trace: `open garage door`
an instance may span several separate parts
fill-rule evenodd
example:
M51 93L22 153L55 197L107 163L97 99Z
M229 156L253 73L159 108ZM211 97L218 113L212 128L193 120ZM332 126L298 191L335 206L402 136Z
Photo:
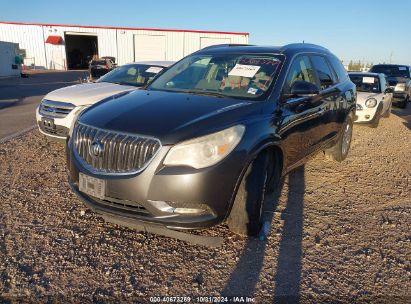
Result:
M69 70L83 69L87 69L90 61L94 55L98 55L98 42L97 35L93 33L85 33L65 32L65 44L66 52L67 66Z
M134 35L134 61L162 61L166 60L166 37L163 35Z
M217 38L201 37L200 40L200 49L210 46L214 45L223 44L229 44L231 43L231 39L229 38Z

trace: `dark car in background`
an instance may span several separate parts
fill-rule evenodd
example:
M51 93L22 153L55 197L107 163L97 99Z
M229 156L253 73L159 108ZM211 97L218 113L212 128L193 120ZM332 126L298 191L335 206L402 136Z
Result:
M267 47L224 45L205 48L184 58L160 75L144 90L138 90L118 98L104 101L85 110L79 118L68 141L67 152L70 185L85 204L108 219L121 224L138 223L143 230L157 232L161 229L198 229L224 222L237 234L258 235L264 221L264 211L271 206L263 198L278 187L279 180L291 170L303 164L316 153L325 151L330 158L339 161L345 160L350 147L353 121L355 115L356 89L338 58L325 48L308 44L292 44L282 47Z
M388 64L379 64L373 66L370 70L370 72L375 73L382 73L386 75L388 80L389 85L393 88L394 92L393 99L393 104L398 106L402 108L406 108L407 102L411 101L411 67L406 65Z
M103 58L96 59L92 59L89 64L89 74L91 79L97 79L102 76L106 74L115 68L116 66L112 58L107 57L103 57Z

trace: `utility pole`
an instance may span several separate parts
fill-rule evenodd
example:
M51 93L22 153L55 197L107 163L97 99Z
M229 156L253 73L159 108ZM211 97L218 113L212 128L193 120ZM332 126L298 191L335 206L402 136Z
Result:
M393 52L391 50L390 57L390 61L388 62L392 63Z

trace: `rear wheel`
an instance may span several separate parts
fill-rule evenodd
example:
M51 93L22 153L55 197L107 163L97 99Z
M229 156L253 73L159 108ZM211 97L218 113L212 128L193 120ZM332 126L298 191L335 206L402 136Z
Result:
M257 236L261 229L262 225L264 205L266 195L269 191L269 187L268 184L274 179L268 175L278 171L271 168L273 164L267 151L266 151L259 154L257 158L249 165L246 172L243 177L236 195L232 209L226 222L232 232L243 235Z
M353 121L352 116L353 115L349 114L346 119L343 126L340 136L336 144L331 148L325 151L324 151L327 158L333 160L340 162L344 160L347 157L348 153L351 143L353 126Z

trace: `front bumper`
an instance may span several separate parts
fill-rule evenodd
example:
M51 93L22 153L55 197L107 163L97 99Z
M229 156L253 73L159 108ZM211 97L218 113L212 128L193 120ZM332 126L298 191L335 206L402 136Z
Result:
M165 167L162 162L171 146L163 146L145 170L137 174L116 176L98 175L88 171L77 158L71 150L71 142L68 141L67 158L69 170L69 182L74 191L88 207L100 214L107 215L120 219L127 219L137 222L154 224L173 229L197 229L209 227L222 222L230 210L236 188L245 160L245 154L234 150L227 158L212 167L201 169L180 166L172 167ZM103 200L93 197L79 191L79 172L105 181L105 196ZM196 210L196 212L177 212L177 210ZM173 208L164 208L169 205Z
M361 104L362 109L358 109L357 107L356 112L355 123L371 123L378 112L378 110L379 106L375 106L374 108L369 108L367 107L363 104Z
M67 116L63 118L49 117L41 114L39 110L40 106L38 106L36 110L36 121L40 132L45 135L52 139L55 139L61 141L65 141L69 134L70 129L73 125L75 121L80 113L85 107L81 106L74 108ZM53 119L54 123L54 128L46 128L42 122L42 118L46 118Z
M397 91L395 91L393 95L393 97L392 102L394 103L398 103L398 102L400 103L406 101L407 97L407 92L405 91L401 92Z

